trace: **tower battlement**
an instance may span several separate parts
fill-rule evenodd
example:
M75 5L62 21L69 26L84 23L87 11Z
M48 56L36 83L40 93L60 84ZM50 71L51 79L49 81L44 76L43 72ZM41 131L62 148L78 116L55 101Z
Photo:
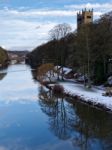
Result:
M90 10L89 8L89 10L85 9L83 10L78 12L77 15L77 28L79 29L81 25L86 24L92 23L93 21L93 9Z

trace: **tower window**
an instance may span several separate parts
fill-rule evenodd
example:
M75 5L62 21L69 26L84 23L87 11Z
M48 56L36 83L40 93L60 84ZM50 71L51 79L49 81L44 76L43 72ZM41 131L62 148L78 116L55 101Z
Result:
M91 19L91 16L87 16L88 19Z

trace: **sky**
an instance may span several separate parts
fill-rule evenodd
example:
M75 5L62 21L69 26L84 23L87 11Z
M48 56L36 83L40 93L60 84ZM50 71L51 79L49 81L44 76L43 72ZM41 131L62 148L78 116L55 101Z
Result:
M40 45L48 41L50 38L48 33L55 25L63 23L67 23L71 25L73 32L76 28L76 15L78 11L80 11L85 8L90 9L94 8L94 20L99 18L102 14L112 11L112 0L0 0L0 46L1 46L9 50L31 50Z

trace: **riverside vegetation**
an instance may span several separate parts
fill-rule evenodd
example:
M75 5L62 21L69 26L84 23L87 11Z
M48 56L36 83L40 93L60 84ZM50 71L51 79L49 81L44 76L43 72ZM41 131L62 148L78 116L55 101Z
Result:
M6 50L1 47L0 48L0 67L4 67L7 66L8 60L8 55Z
M96 20L92 23L87 25L82 25L81 29L73 32L71 32L71 27L67 24L60 24L54 27L49 33L50 37L50 41L36 48L30 53L27 56L26 63L30 64L32 67L37 68L37 66L41 66L41 64L46 63L52 63L55 65L63 67L64 66L70 67L77 72L84 74L82 75L87 75L89 79L90 80L95 84L100 84L105 83L108 77L112 75L112 12L108 12L110 13L105 14L100 17L100 19Z

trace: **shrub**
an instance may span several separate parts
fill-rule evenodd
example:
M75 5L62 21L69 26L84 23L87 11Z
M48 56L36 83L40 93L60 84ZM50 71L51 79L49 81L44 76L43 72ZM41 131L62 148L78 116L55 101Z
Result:
M103 93L103 96L112 96L112 87L106 87L106 91L107 92Z
M37 76L39 80L41 80L46 79L47 80L48 78L50 83L53 76L54 69L54 65L51 63L45 63L47 64L43 64L38 68L37 72Z
M56 94L63 94L64 93L64 89L63 86L57 84L57 86L56 84L53 88L53 93Z

